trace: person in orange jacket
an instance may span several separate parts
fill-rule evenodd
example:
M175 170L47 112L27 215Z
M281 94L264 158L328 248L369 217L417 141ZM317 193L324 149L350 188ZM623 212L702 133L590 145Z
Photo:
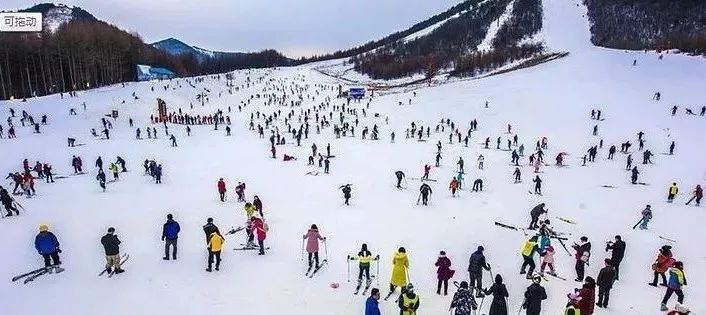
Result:
M458 180L454 177L451 181L449 185L449 189L450 189L452 193L452 197L455 197L455 194L459 186L459 184Z

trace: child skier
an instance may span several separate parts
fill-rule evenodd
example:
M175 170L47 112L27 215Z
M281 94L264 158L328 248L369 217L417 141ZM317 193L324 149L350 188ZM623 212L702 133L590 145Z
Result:
M316 224L312 224L310 228L307 233L303 235L303 239L306 240L306 251L308 254L308 269L307 273L312 270L312 266L316 269L320 268L319 267L319 239L325 242L326 238L321 236L319 232ZM315 267L312 264L312 255L315 262Z
M542 258L542 261L540 269L540 274L543 274L547 265L549 268L549 272L547 272L551 275L556 275L554 267L554 261L555 251L554 246L550 245L545 248L544 255Z

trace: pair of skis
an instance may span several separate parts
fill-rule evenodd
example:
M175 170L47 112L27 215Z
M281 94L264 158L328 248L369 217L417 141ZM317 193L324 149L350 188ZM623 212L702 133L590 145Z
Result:
M238 248L234 248L234 250L259 250L259 246L256 244L242 244L241 242L241 246L243 247ZM270 250L270 247L265 247L265 250Z
M58 266L47 266L49 267L44 267L36 269L20 275L18 275L12 278L12 282L15 282L19 280L24 278L24 284L26 284L33 281L37 278L43 275L51 273L62 273L65 269Z
M312 270L312 266L310 266L305 274L305 276L310 277L308 278L313 278L318 272L320 270L328 263L327 259L325 259L321 261L319 265Z
M375 274L370 277L371 278L366 280L366 284L363 290L362 295L366 295L372 284L374 277L375 279ZM354 295L358 295L361 287L362 287L362 279L359 279L356 287L354 293Z
M98 276L102 276L106 274L107 273L108 274L108 278L112 278L115 273L115 269L117 268L117 269L121 268L124 263L129 260L130 256L129 254L125 253L124 252L120 258L120 263L108 273L108 271L107 269L103 269L98 275Z

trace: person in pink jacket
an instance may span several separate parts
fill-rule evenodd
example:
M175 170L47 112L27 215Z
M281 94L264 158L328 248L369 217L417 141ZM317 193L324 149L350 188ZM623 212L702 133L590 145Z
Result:
M308 231L303 237L306 241L306 250L308 254L308 266L310 271L312 268L312 255L315 261L315 269L319 269L319 253L318 255L319 247L319 240L325 241L327 239L321 236L315 223L311 227Z
M554 249L552 245L548 245L545 251L542 262L541 266L540 271L543 274L546 267L549 266L549 274L554 275L555 275L554 262L555 249Z

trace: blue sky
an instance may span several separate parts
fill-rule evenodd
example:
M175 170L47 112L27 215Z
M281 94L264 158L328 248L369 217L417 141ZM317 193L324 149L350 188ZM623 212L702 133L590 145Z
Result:
M355 46L405 28L449 8L461 0L364 0L350 1L328 0L200 0L67 0L60 3L82 7L98 18L116 25L123 29L138 32L147 43L170 37L175 37L189 44L212 50L233 51L254 51L270 48L278 49L290 57L297 57ZM17 0L1 0L0 10L26 8L40 2Z

